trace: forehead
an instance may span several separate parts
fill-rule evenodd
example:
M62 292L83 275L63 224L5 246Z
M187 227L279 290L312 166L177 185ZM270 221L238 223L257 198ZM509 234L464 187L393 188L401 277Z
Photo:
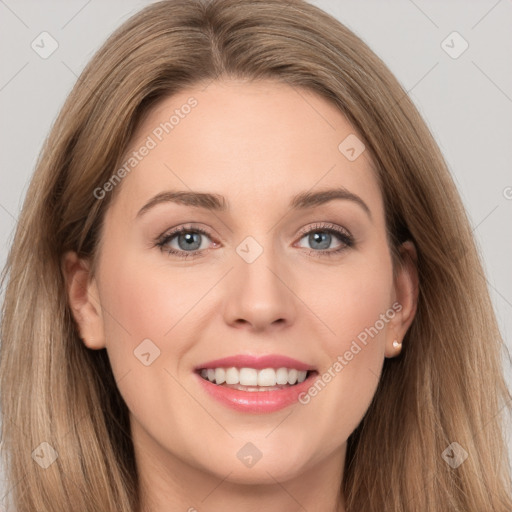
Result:
M355 130L335 105L307 90L269 81L257 82L221 81L190 88L161 101L149 111L135 133L123 160L129 170L122 182L119 200L125 213L133 217L133 210L150 197L168 189L192 190L217 193L227 197L229 209L242 206L246 211L252 207L255 213L282 203L288 205L290 197L304 191L337 186L341 186L360 196L377 210L382 208L380 192L371 160L366 150L354 159L345 151L349 145L359 152L363 147Z

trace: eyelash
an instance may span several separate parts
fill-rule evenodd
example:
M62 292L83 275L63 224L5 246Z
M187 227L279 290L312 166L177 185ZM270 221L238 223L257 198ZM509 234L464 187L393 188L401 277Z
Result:
M306 235L317 232L332 234L336 235L342 243L341 247L334 250L322 250L306 249L308 255L313 257L334 256L354 246L355 242L354 238L347 231L332 224L318 223L300 232L300 240ZM175 255L181 258L195 257L199 257L208 250L184 251L179 251L165 247L169 242L179 234L192 233L198 233L204 235L209 238L213 237L204 229L197 227L190 227L182 226L166 233L157 238L155 245L165 252L171 255Z

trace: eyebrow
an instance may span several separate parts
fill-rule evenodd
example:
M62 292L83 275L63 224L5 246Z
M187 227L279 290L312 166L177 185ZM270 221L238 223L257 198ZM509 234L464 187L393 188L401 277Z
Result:
M223 212L229 210L229 202L220 194L189 191L165 191L154 196L139 210L136 216L138 218L158 204L172 202L178 204L200 208L212 211ZM295 210L303 210L321 205L337 199L351 201L357 204L366 212L370 219L372 219L372 214L369 208L362 198L342 187L312 192L306 191L293 196L289 204L289 208Z

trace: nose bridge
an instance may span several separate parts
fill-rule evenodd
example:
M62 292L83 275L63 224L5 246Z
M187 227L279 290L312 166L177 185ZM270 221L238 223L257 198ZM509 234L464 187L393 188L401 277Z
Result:
M287 277L286 267L279 253L272 246L272 235L259 237L263 244L251 236L246 237L236 248L234 258L234 268L230 275L230 279L227 285L226 310L225 308L226 321L231 324L249 324L254 328L260 330L274 323L289 323L294 321L295 309L293 295L286 285Z

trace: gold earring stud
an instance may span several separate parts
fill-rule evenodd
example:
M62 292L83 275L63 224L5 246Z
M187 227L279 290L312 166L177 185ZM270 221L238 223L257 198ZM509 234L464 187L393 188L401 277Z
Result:
M396 349L401 349L402 345L402 343L398 342L399 341L395 339L393 342L393 347Z

